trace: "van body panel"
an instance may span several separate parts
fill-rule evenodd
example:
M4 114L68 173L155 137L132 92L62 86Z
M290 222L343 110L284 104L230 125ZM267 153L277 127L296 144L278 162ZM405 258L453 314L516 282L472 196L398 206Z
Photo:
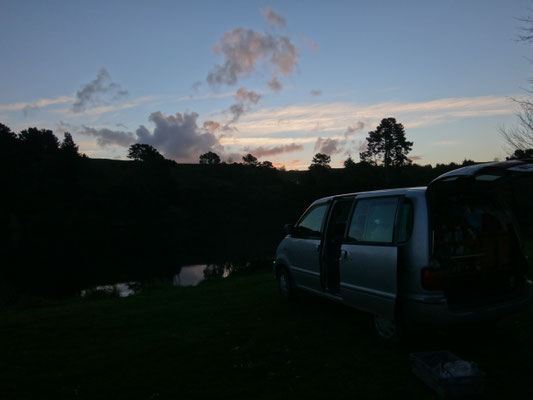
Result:
M297 238L291 237L287 252L288 258L291 262L293 277L297 286L305 287L316 290L321 290L320 279L320 275L319 252L321 243L321 239L301 238Z
M294 282L297 287L306 288L313 290L322 290L320 279L320 254L323 238L319 235L303 232L298 232L298 227L313 210L319 208L323 208L323 218L320 224L321 231L325 225L328 207L330 203L329 199L320 199L309 206L297 223L294 232L286 236L279 247L280 251L284 256L287 265L290 269Z
M435 292L425 290L422 286L419 278L421 269L429 265L431 257L430 251L432 235L428 225L428 211L425 193L425 190L410 191L406 196L413 204L414 209L413 226L411 236L408 241L401 246L399 250L399 266L400 270L398 276L400 295L402 297L411 295L428 296L434 296Z
M410 298L405 299L402 303L402 313L404 318L411 323L416 324L430 325L440 327L489 321L496 321L513 313L518 312L526 308L531 304L532 292L532 282L527 282L526 289L521 297L506 302L475 308L467 309L455 312L451 311L444 296L440 296L414 299Z
M340 260L340 290L343 298L347 304L365 311L381 316L392 319L394 315L394 311L397 289L396 269L397 265L397 248L393 246L359 245L352 244L343 244L340 251L347 257Z

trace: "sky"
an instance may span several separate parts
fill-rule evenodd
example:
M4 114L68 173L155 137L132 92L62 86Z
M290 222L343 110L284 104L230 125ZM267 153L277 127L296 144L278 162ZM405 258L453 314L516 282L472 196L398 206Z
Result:
M197 163L199 155L212 150L229 162L239 161L247 153L289 169L306 169L317 151L331 155L331 167L339 167L349 155L357 162L369 131L375 130L382 118L393 117L405 127L407 139L415 142L409 156L416 164L426 164L503 159L507 154L499 129L516 125L516 106L511 99L526 96L527 81L533 74L530 46L516 40L525 24L519 19L533 14L532 0L406 1L174 1L0 1L0 121L16 132L34 126L53 130L61 138L68 130L84 154L94 158L126 159L128 147L135 143L151 144L166 157L181 163Z

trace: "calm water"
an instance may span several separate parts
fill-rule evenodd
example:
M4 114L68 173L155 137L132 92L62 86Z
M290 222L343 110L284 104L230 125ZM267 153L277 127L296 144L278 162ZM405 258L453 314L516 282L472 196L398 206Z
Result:
M226 278L230 273L240 269L249 266L249 262L242 266L238 266L232 263L225 263L223 264L202 264L188 265L180 267L178 271L172 278L172 282L174 286L195 286L205 279L218 278ZM112 293L115 292L120 297L127 297L141 291L141 284L137 282L122 282L111 285L106 285L98 286L92 289L82 291L80 296L85 297L92 292Z
M140 289L140 284L137 282L123 282L121 283L117 283L113 285L106 285L98 286L92 289L84 290L81 291L81 297L85 297L92 292L99 292L106 293L110 294L114 292L120 297L127 297L138 292Z
M173 284L176 286L195 286L205 279L209 278L218 277L226 278L232 270L233 266L232 264L198 264L196 265L190 265L181 267L180 271L173 278Z

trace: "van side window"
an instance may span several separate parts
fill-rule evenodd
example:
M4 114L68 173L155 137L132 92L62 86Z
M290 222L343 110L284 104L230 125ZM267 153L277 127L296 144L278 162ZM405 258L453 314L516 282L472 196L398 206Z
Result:
M411 200L405 199L400 208L398 216L398 236L397 241L401 243L409 240L412 232L413 226L413 204Z
M309 211L307 213L298 224L295 229L295 234L308 237L315 237L320 238L321 236L324 217L328 207L328 204L322 204L316 206Z
M350 226L348 235L348 239L363 242L384 243L389 244L393 242L394 228L394 224L398 202L398 197L387 197L383 198L363 199L357 202Z

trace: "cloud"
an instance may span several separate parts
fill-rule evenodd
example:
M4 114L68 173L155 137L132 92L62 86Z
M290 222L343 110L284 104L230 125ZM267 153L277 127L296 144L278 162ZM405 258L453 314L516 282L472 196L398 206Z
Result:
M245 111L245 107L243 103L238 103L231 105L229 109L230 113L233 115L232 119L227 125L231 124L232 123L237 122L240 117Z
M151 145L158 149L165 157L184 162L196 162L200 154L210 151L215 151L219 152L223 150L217 138L209 131L208 127L202 128L197 125L198 115L196 112L182 114L177 112L175 115L166 115L158 111L150 114L149 120L156 125L152 133L145 126L141 125L136 132L138 142Z
M274 12L274 11L271 7L267 7L266 11L261 10L261 13L265 18L268 24L274 26L286 27L286 22L285 18L281 15Z
M207 120L199 127L198 122L198 114L193 112L184 114L178 113L168 116L159 111L150 114L149 119L156 127L151 131L145 126L141 125L134 131L115 130L106 128L96 128L85 126L77 127L61 121L57 126L63 131L69 131L95 138L99 147L114 146L128 147L134 143L151 144L167 158L183 162L197 162L199 155L208 151L214 151L224 156L224 148L214 134L222 126L217 121Z
M315 144L314 150L320 153L323 153L328 155L332 155L341 152L344 145L344 143L337 139L328 138L324 138L319 137Z
M244 87L240 87L242 88L239 88L234 97L237 101L245 102L249 102L255 104L260 100L261 96L255 92L251 91L249 91Z
M283 88L282 84L279 81L277 77L278 76L274 76L268 83L269 88L274 91L281 91Z
M195 92L193 93L198 93L202 85L202 82L200 81L196 81L191 85L191 89Z
M158 99L158 96L144 96L123 104L113 105L100 106L84 110L85 111L75 112L71 109L56 109L51 111L58 114L70 116L87 115L99 115L111 112L114 112L136 107L140 105L148 103Z
M317 121L315 124L315 125L312 130L315 131L321 131L325 129L321 126L320 121Z
M358 140L360 141L350 140L352 141L345 140L344 143L344 152L343 154L347 156L351 156L353 154L360 155L358 154L367 150L367 141L365 140Z
M279 168L283 167L285 168L297 165L302 161L300 160L293 160L293 161L286 163L273 163L274 167Z
M239 120L238 129L252 136L269 135L285 133L306 132L312 132L318 125L323 132L337 133L346 132L348 126L358 127L353 121L361 121L366 127L378 125L382 118L393 115L406 129L452 122L464 118L483 116L514 115L515 110L508 96L479 96L481 97L446 98L423 102L387 102L370 105L364 105L353 103L328 103L298 104L282 107L267 107L248 113Z
M128 91L121 88L119 84L113 82L108 72L105 68L102 68L95 79L84 85L76 92L75 101L72 106L72 111L76 113L82 112L88 108L102 105L119 99L127 95Z
M229 126L238 121L241 116L242 115L249 110L252 104L257 104L261 97L262 96L253 91L249 91L244 87L240 87L237 91L234 96L236 103L230 106L229 110L232 115L232 119L223 127L223 130L232 130L235 129Z
M272 146L289 145L293 143L302 144L312 143L316 141L316 137L284 137L280 138L260 137L244 137L224 136L220 136L219 140L222 145L249 146ZM339 139L342 137L333 137Z
M299 151L303 150L303 146L295 143L290 143L292 144L278 146L274 147L268 148L262 146L253 148L251 147L245 147L244 150L245 152L250 153L259 158L267 156L272 156L284 153Z
M215 121L208 120L210 121L205 121L203 124L203 128L213 134L221 127L221 124Z
M337 136L326 138L319 137L315 143L314 150L321 153L332 155L344 152L344 155L350 155L355 147L357 152L366 151L366 140L357 142L354 140L349 140L349 135L353 135L356 130L358 130L359 126L365 126L361 123L359 123L354 126L349 126L343 137Z
M136 142L136 137L134 133L125 131L111 130L106 128L98 129L84 126L77 132L84 135L91 136L96 138L99 145L103 147L110 145L116 145L124 147L128 147Z
M33 102L21 102L17 103L0 105L0 112L20 111L24 111L26 109L34 109L47 107L52 105L73 102L74 98L66 96L62 96L52 99L43 98Z
M365 125L363 122L360 121L356 123L356 124L348 126L345 133L345 137L348 137L354 135L356 132L364 129Z
M298 50L286 36L274 36L270 34L264 34L240 27L225 33L220 42L214 48L215 53L221 53L224 57L224 65L217 65L208 73L207 82L212 86L218 86L224 84L233 86L240 78L245 77L256 71L258 62L262 62L267 68L268 72L275 74L281 73L285 76L290 75L297 64L299 54Z
M303 35L300 35L300 38L304 45L308 47L315 52L317 51L318 47L318 46L317 42L312 41L307 38Z
M77 128L70 124L70 123L62 121L59 121L56 125L56 133L62 134L63 133L68 132L72 132L76 130Z
M310 95L315 97L317 96L321 96L323 92L322 91L321 89L316 89L318 90L312 90L310 91Z
M37 106L28 104L28 105L23 108L23 114L25 118L29 117L34 111L38 111L39 108Z

